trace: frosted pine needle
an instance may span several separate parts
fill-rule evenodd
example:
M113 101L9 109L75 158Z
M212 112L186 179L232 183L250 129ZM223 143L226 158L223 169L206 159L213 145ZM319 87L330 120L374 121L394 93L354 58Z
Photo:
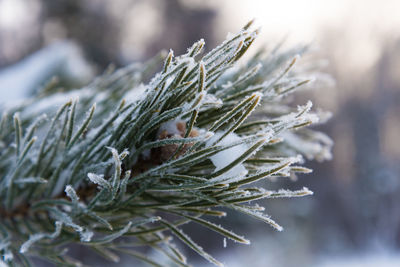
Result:
M180 266L187 266L186 257L170 242L173 235L217 267L223 265L190 238L190 232L184 233L180 226L189 223L196 223L223 236L224 248L227 238L239 243L250 244L248 239L209 220L210 216L219 217L231 214L231 210L262 221L280 232L284 228L263 212L262 202L249 205L249 201L282 197L296 197L312 195L310 189L272 191L255 186L254 181L292 176L296 173L310 173L310 169L302 166L303 158L320 160L329 159L332 142L327 136L308 127L318 121L321 112L314 113L311 102L297 108L289 103L287 96L310 80L301 79L294 63L301 64L297 56L305 51L304 47L287 51L261 52L245 61L238 62L257 36L259 30L251 30L251 22L237 34L232 34L219 46L207 53L203 51L204 40L195 43L184 55L174 56L172 49L165 58L156 57L147 63L133 65L111 72L106 72L84 88L55 93L48 90L17 106L0 109L2 113L0 125L0 252L2 256L0 264L28 265L32 255L60 265L80 265L64 249L66 245L77 244L91 249L107 259L118 262L121 252L154 266L164 265L136 250L138 244L160 251ZM143 79L155 72L154 62L158 62L158 71L148 84Z

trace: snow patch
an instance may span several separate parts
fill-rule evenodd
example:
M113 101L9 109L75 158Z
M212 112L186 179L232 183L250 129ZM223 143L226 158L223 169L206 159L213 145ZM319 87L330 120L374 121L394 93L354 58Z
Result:
M142 83L140 85L136 86L130 90L125 94L123 98L128 102L135 102L144 98L146 89L147 89L147 86Z
M225 167L231 163L248 150L249 147L245 144L241 144L222 151L210 157L210 159L216 168L215 172ZM237 175L243 176L247 174L248 172L242 163L237 165L222 175L227 176L239 176ZM220 141L217 143L221 146L228 145L234 142L240 141L242 139L234 133L230 133ZM206 142L206 146L210 146L212 144L222 136L224 132L216 132L213 137Z
M181 134L177 126L177 122L178 124L179 120L172 120L174 121L169 121L165 123L163 123L160 127L157 135L159 136L163 131L166 131L168 134L173 135L179 135Z
M0 90L2 94L2 99L0 100L4 105L10 101L15 102L28 98L38 86L55 74L67 77L67 79L84 83L88 82L93 76L93 70L89 63L84 58L78 45L70 41L65 41L53 44L42 49L23 60L5 69L0 72Z

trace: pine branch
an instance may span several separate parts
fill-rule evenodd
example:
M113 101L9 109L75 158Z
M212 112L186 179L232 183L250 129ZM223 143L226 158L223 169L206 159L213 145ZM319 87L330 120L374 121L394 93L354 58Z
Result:
M290 106L286 96L310 81L302 78L293 70L298 53L303 53L305 48L284 51L260 52L245 62L237 63L258 35L258 30L251 30L251 22L239 32L208 53L203 54L204 40L197 41L183 56L175 57L171 49L163 63L156 57L148 62L105 73L84 88L57 94L47 89L31 100L4 111L0 124L0 240L1 263L27 266L32 255L60 265L77 265L77 260L62 252L66 245L80 244L113 261L117 261L119 253L125 253L154 266L164 265L136 250L136 246L147 246L164 254L178 266L187 266L186 259L170 241L170 234L174 235L207 260L217 265L222 265L179 228L183 224L194 222L237 242L248 244L249 240L207 220L207 216L226 216L219 208L227 208L261 220L278 230L283 228L262 211L262 207L245 205L250 201L264 198L297 197L313 194L309 189L269 191L252 185L256 181L312 171L299 165L303 162L302 155L310 159L329 159L332 142L326 135L305 127L318 121L318 114L311 112L311 103L296 109ZM148 84L143 84L143 78L152 72L158 60L161 69ZM180 217L180 220L171 220L169 214Z

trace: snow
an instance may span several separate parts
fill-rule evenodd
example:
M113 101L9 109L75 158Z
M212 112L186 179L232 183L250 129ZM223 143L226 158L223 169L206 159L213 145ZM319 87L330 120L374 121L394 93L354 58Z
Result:
M225 167L235 160L244 153L248 150L248 146L244 144L241 144L222 151L210 157L210 159L216 168L215 172ZM225 177L232 176L238 176L238 175L242 176L247 174L248 172L242 163L234 167L227 172L222 175L227 176ZM224 138L216 144L222 146L231 144L231 143L242 140L239 136L234 133L230 133ZM213 137L206 142L206 146L210 146L212 144L222 136L224 132L216 132Z
M177 123L181 120L172 120L174 121L169 121L165 123L163 123L160 127L157 135L159 136L163 131L165 131L169 134L172 135L182 135L177 127Z
M88 88L84 88L86 89L74 90L64 93L56 93L44 99L30 103L23 111L26 114L35 114L42 113L48 111L52 109L57 109L64 104L70 101L87 96L88 97L94 92ZM20 101L12 101L7 103L6 108L10 108L14 105Z
M147 89L147 86L142 83L140 85L136 86L130 90L125 94L123 98L128 102L136 102L136 101L144 98L146 89Z
M1 95L0 104L8 103L10 101L18 101L26 98L36 89L45 83L45 81L54 75L59 74L64 76L71 80L83 82L86 82L93 77L93 71L91 67L84 59L78 46L74 43L69 41L59 42L44 48L33 54L22 61L1 71L0 74L0 89Z
M396 252L392 253L388 251L386 252L378 252L372 251L374 252L357 255L358 254L348 255L344 255L333 257L325 256L327 257L321 257L321 261L317 262L315 266L326 267L342 266L343 267L373 267L378 266L391 267L395 267L400 266L400 255Z
M226 248L227 247L227 243L226 238L223 238L223 247Z

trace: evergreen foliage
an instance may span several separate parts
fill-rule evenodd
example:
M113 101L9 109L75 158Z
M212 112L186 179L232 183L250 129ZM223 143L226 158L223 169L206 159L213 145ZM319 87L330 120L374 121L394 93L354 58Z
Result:
M309 80L292 70L298 54L305 52L305 47L283 51L276 49L269 53L261 51L241 64L236 64L256 38L258 31L252 30L250 22L237 34L231 36L219 46L207 53L203 52L204 40L197 41L183 56L174 57L172 50L166 56L162 70L144 85L145 78L153 72L159 61L157 57L144 64L135 64L119 70L109 70L82 89L56 93L46 87L30 100L3 112L0 125L0 243L1 263L17 266L28 266L32 255L62 266L75 266L80 264L67 253L66 246L73 243L85 246L106 258L117 262L119 253L126 253L156 267L163 264L146 256L137 246L150 247L163 253L179 266L188 266L186 258L170 240L173 235L213 264L223 266L179 228L182 225L192 222L210 229L235 242L250 244L246 238L207 220L208 216L225 216L226 212L220 209L235 211L263 221L280 232L283 228L263 212L264 208L248 202L265 198L298 197L313 194L309 189L271 191L255 185L256 181L290 176L296 173L309 173L310 169L297 165L303 163L302 154L308 158L326 159L330 157L331 140L325 134L305 127L318 121L318 114L311 111L311 102L297 108L291 107L287 96Z

